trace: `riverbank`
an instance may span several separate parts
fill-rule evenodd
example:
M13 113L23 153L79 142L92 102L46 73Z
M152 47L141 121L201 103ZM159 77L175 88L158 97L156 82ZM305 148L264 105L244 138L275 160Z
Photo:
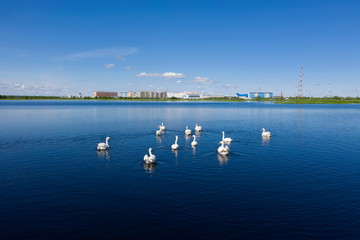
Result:
M253 99L249 100L245 99L241 99L236 97L212 98L198 99L191 99L169 98L130 98L126 97L114 98L110 98L104 97L100 98L82 97L84 98L72 97L43 96L10 96L0 95L0 100L71 100L106 101L142 101L171 102L184 102L188 101L199 102L207 102L211 101L222 102L246 102L250 101L255 102L270 102L278 104L360 104L360 98L349 98L351 97L343 98L338 97L328 98L287 98L259 99Z
M275 103L282 104L360 104L360 98L291 98L289 99L284 99L274 100Z
M235 97L214 98L192 99L170 98L143 98L121 97L117 98L103 97L97 98L85 97L81 98L77 97L67 97L45 96L8 96L0 95L0 100L74 100L103 101L152 101L161 102L176 101L180 102L185 101L195 101L204 102L208 101L231 102L244 102L248 100L246 100Z

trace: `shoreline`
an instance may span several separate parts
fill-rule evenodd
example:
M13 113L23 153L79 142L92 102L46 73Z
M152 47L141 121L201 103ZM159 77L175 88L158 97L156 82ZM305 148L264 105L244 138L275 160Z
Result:
M80 98L75 96L71 97L47 96L22 96L4 95L0 95L0 100L26 100L44 100L81 101L116 101L139 102L237 102L241 103L250 102L263 102L279 104L360 104L360 97L340 97L336 96L332 97L322 97L324 98L316 97L304 97L300 98L296 97L283 98L261 99L263 98L249 99L244 99L236 97L209 98L195 99L168 98L144 98L122 97L115 98L107 97L93 98L95 97L84 97Z
M286 100L282 99L271 99L273 100L265 99L250 100L235 98L220 98L198 99L164 99L142 98L116 98L118 99L110 98L86 98L74 98L54 97L32 96L17 97L9 96L1 96L0 101L17 101L21 100L26 101L30 101L37 100L35 101L50 100L75 101L112 101L135 102L237 102L241 103L252 102L264 102L278 104L360 104L360 98L334 99L319 98L305 99L290 99Z

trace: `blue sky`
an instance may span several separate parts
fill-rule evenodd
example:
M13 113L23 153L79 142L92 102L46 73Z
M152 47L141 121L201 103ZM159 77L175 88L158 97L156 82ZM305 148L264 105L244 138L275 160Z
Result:
M256 90L273 91L275 95L282 93L292 97L297 94L300 65L304 68L303 90L304 96L326 96L330 90L332 95L345 96L360 96L360 1L342 0L298 0L198 1L159 1L155 0L103 1L34 0L30 1L0 0L0 94L19 95L55 95L59 96L76 95L80 92L90 96L95 91L134 91L147 90L175 92L194 91L206 94L219 94L232 95Z

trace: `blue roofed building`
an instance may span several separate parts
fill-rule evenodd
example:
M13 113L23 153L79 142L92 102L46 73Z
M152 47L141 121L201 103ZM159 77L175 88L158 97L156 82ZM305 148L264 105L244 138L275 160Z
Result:
M249 94L244 94L236 93L236 95L238 98L247 99L249 98Z

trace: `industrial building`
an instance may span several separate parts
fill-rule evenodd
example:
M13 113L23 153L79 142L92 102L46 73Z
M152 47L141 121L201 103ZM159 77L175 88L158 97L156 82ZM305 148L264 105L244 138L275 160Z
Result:
M249 97L250 99L259 98L273 98L273 92L251 92L249 93Z
M114 97L114 98L118 97L118 93L116 92L109 92L99 91L95 91L94 94L95 99L97 97Z
M186 93L182 95L182 99L201 99L202 97L202 95L198 93Z

